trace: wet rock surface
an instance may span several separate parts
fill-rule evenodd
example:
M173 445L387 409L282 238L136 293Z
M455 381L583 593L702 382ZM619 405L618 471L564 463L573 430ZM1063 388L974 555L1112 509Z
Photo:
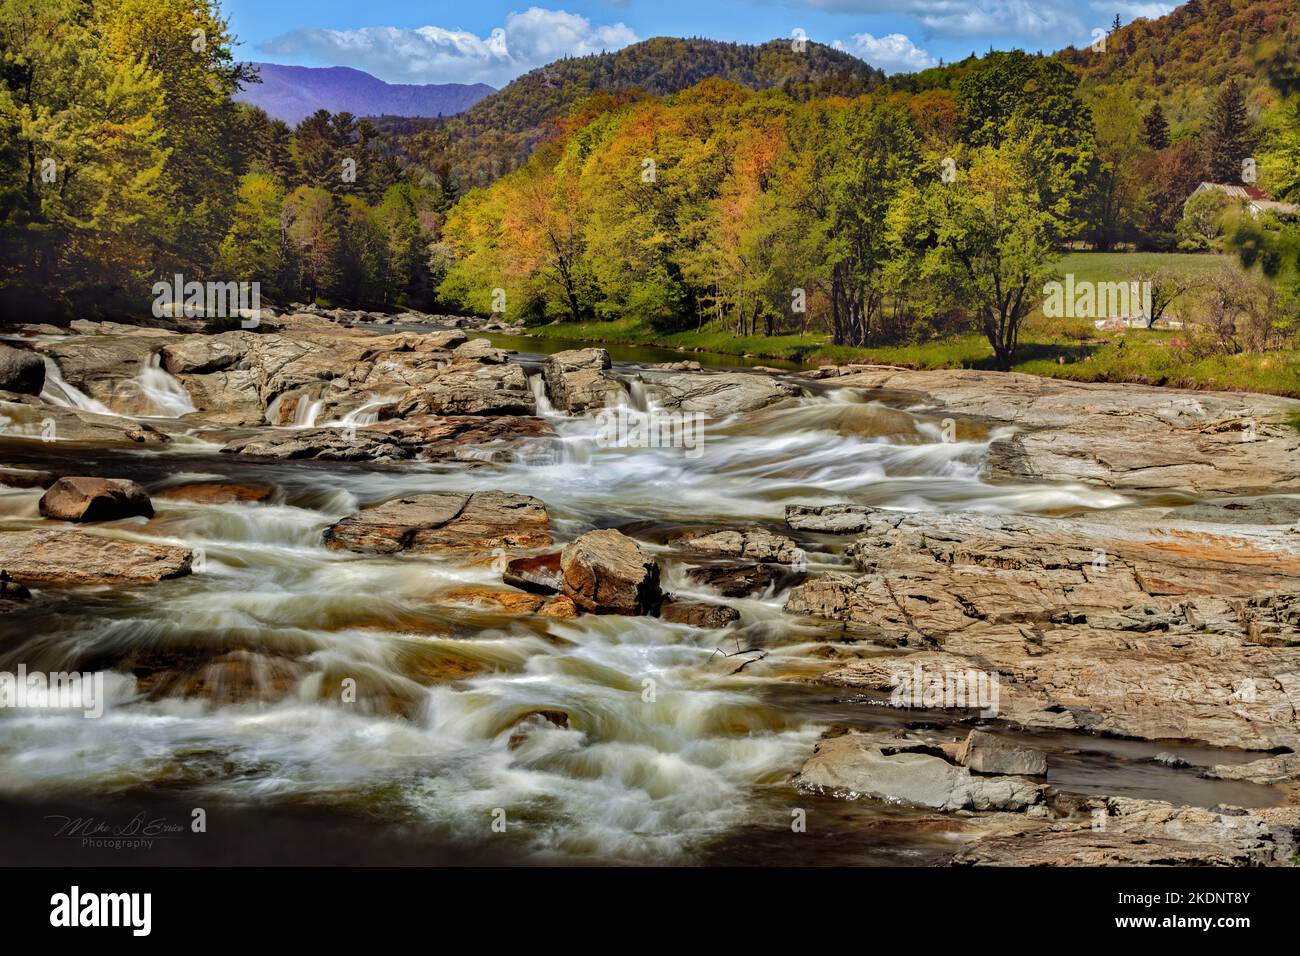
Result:
M563 549L561 560L564 593L581 609L593 613L635 615L644 614L657 608L662 599L659 563L632 539L614 529L593 531L583 535Z
M554 353L547 357L543 365L543 373L549 398L555 408L571 413L582 413L590 410L618 404L627 396L622 384L609 373L612 363L608 352L600 347Z
M551 522L543 504L537 498L497 491L487 491L468 494L426 494L396 498L357 513L331 526L325 533L325 542L328 548L380 554L400 552L423 553L451 550L490 552L495 549L540 547L552 544L552 539L546 529Z
M153 517L154 511L150 498L141 486L131 480L88 477L63 477L53 484L40 499L38 507L42 516L57 520L76 522L110 521L132 517Z
M0 568L4 568L14 581L26 584L65 585L120 583L151 583L190 574L193 555L188 549L140 542L70 530L0 531Z
M1170 523L1154 527L1115 521L1011 517L974 514L920 515L892 512L870 516L865 534L846 549L860 572L817 575L794 589L786 602L786 611L837 620L898 646L943 652L953 665L996 672L1013 718L1033 726L1067 727L1151 739L1199 739L1218 746L1263 749L1300 745L1298 659L1293 614L1300 541L1290 532L1265 527L1216 533ZM882 670L881 662L852 662L823 676L827 682L876 684L909 666L900 659Z
M837 386L908 391L939 411L1003 422L1015 432L991 444L988 465L991 476L1009 479L1081 480L1123 489L1185 490L1200 493L1244 494L1256 489L1300 491L1300 471L1297 467L1300 433L1286 422L1300 410L1300 400L1245 393L1189 392L1134 385L1118 386L968 370L914 371L874 368L836 379Z

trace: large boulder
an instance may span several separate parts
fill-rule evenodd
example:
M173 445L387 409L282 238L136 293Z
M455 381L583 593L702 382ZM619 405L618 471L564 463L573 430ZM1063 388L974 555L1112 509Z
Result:
M401 552L422 553L467 550L486 553L496 549L542 547L553 543L548 531L549 517L542 502L533 497L496 491L469 493L439 493L404 496L361 511L336 523L324 532L328 548L382 554Z
M536 411L536 403L522 368L516 364L470 361L457 361L438 370L427 382L409 390L396 404L396 416L404 418L420 415L530 415Z
M764 375L735 372L695 374L686 373L663 375L648 372L643 375L649 393L664 407L685 412L698 412L713 418L759 409L797 395L799 391L794 387Z
M656 609L662 600L659 563L630 538L615 530L607 529L587 533L565 547L561 556L564 592L582 609L589 612L632 615L648 613Z
M0 533L0 564L15 581L33 584L82 584L149 583L187 575L191 572L192 552L183 548L132 541L73 530L32 530Z
M41 356L31 352L0 344L0 390L30 395L39 395L44 386L45 376L45 364Z
M622 384L606 372L612 365L608 351L602 348L588 348L558 352L547 357L543 366L543 373L550 399L555 408L571 413L578 413L619 403L625 393Z
M95 521L108 521L131 517L152 517L154 513L151 501L142 487L133 481L122 479L108 479L93 477L62 477L45 492L39 502L39 510L42 516L57 520L84 522Z

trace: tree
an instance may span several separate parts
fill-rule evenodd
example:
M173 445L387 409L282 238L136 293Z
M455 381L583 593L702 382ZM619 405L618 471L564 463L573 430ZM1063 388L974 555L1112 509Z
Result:
M893 250L886 215L903 185L911 180L919 161L908 113L892 107L867 106L854 103L844 114L827 146L835 155L826 157L828 195L825 256L831 271L832 338L835 344L864 345L870 339L885 304L884 271Z
M1008 370L1016 357L1020 328L1046 282L1053 276L1054 248L1068 224L1042 196L1032 154L1020 144L1010 143L1000 147L983 147L973 153L969 167L954 183L934 182L923 188L910 190L894 208L890 219L901 240L919 257L920 274L938 285L970 311L992 347L997 368Z
M264 172L250 172L241 179L235 206L233 222L220 247L218 270L226 280L259 282L268 298L275 298L288 292L286 237L282 225L281 214L284 203L284 191L272 176Z
M299 186L286 199L283 214L284 229L296 256L299 288L309 301L314 301L332 290L338 275L336 258L339 248L339 231L333 211L333 200L329 193L317 187Z
M0 4L0 124L5 162L0 170L0 287L42 291L37 300L44 309L70 307L75 300L82 309L121 310L146 301L157 225L164 212L165 189L161 181L170 153L157 117L162 114L165 97L161 78L130 49L104 47L97 11L76 0L3 0Z
M1244 91L1235 78L1230 80L1221 88L1214 101L1204 129L1205 161L1206 176L1210 181L1220 183L1235 183L1241 180L1244 160L1250 157L1253 144L1253 129L1248 115Z
M1161 105L1158 101L1153 106L1144 119L1146 145L1152 150L1163 150L1169 146L1169 125Z

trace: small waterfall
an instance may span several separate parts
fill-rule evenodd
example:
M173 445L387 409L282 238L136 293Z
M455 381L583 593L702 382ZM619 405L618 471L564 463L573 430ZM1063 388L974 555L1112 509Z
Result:
M397 401L401 396L377 396L348 412L339 418L323 423L323 427L364 427L378 422L380 409Z
M541 373L533 373L528 378L529 385L536 402L538 416L544 416L553 414L555 410L546 393L544 377Z
M141 369L137 380L142 394L157 417L177 418L197 410L184 386L173 376L161 367L161 355L155 352Z
M648 411L649 407L645 384L638 376L632 376L625 383L627 389L629 406L641 411Z
M315 427L317 419L324 404L322 399L306 400L300 397L295 412L295 420L292 427L305 428Z
M45 383L40 396L43 401L61 407L72 408L105 415L117 415L102 403L90 397L63 379L61 371L56 363L48 356L44 356L46 371Z

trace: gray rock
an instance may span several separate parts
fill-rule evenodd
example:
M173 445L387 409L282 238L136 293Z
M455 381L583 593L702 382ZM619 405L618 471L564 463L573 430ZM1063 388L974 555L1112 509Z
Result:
M664 375L647 371L643 376L649 393L665 407L688 412L697 412L715 418L763 408L799 394L795 387L763 375L738 372L695 374L688 373Z
M543 364L543 373L550 399L555 408L574 414L619 403L625 394L622 384L606 372L612 365L608 351L600 347L559 352L548 356Z
M22 394L39 395L44 386L45 376L45 365L41 356L31 352L14 348L8 345L0 343L0 390Z
M946 811L963 810L995 810L1022 811L1043 801L1043 788L1022 778L1012 776L976 777L967 768L955 765L910 741L881 741L871 736L852 733L819 741L813 756L805 763L796 780L798 786L823 790L839 795L857 795L879 800Z
M1047 756L1042 751L1021 745L993 734L976 730L971 732L958 750L957 759L960 764L977 773L1035 776L1046 776L1048 769Z

